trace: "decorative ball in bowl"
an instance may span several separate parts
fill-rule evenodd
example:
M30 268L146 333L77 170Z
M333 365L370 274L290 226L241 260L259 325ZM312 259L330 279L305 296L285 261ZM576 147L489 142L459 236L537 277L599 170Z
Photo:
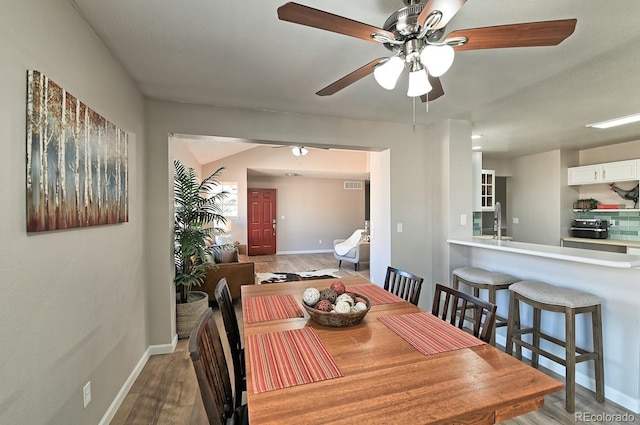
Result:
M360 294L350 292L346 292L344 284L340 280L332 283L330 287L320 290L316 288L307 288L303 295L303 306L310 316L312 320L322 325L334 327L346 327L358 325L366 315L371 306L370 300L366 297Z

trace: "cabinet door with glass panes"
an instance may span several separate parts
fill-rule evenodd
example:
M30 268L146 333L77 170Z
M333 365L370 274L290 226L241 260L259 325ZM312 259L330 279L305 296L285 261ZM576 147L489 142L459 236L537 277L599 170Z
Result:
M485 170L483 169L481 173L481 185L480 189L481 211L494 211L495 205L495 170Z

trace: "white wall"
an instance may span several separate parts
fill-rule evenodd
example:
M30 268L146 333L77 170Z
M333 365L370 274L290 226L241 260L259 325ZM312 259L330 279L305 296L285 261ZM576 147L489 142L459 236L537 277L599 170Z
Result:
M558 246L560 242L562 214L561 180L560 172L566 173L566 168L561 171L561 152L557 150L543 153L515 158L512 163L514 172L513 176L509 178L508 189L508 199L509 211L508 220L512 221L515 216L520 223L511 225L513 239L517 241Z
M147 311L146 306L144 231L144 152L145 143L143 101L131 79L110 55L67 0L0 1L0 4L0 131L0 196L4 204L0 230L2 241L0 245L0 380L0 424L98 424L146 350ZM31 234L27 235L25 221L26 75L28 69L39 70L105 118L130 134L129 157L129 223ZM82 385L91 380L92 402L83 410Z
M173 158L178 160L186 167L191 168L195 171L197 176L201 179L205 177L202 172L202 166L198 160L186 146L184 143L175 141L172 137L171 141L173 150Z
M371 184L371 188L370 203L371 207L370 214L370 234L371 238L370 251L370 280L380 286L383 286L387 268L391 263L391 252L389 248L391 245L391 205L389 201L391 198L391 170L390 149L379 153L373 151L370 156Z
M449 119L429 128L431 155L434 159L430 167L431 171L429 180L431 184L429 190L433 204L430 210L431 252L433 268L425 285L425 295L421 295L420 307L430 311L435 283L450 284L451 269L465 265L465 259L457 254L454 249L445 241L450 237L466 238L473 235L473 157L471 149L471 122ZM466 224L461 224L461 215L466 216Z
M333 252L333 239L347 239L357 228L364 228L364 181L362 190L344 190L344 179L315 179L300 177L249 177L247 186L251 189L276 189L277 214L277 254L315 252Z

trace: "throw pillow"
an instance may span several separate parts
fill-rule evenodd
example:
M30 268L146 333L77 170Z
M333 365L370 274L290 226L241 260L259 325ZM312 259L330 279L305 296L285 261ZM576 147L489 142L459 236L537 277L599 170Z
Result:
M238 262L238 250L236 246L229 244L224 245L217 245L212 248L215 263L225 263Z

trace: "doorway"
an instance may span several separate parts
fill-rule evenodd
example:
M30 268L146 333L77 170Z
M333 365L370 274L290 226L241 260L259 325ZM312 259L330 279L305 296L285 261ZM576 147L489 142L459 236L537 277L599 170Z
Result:
M248 189L247 208L247 237L248 255L271 255L276 254L276 189Z

